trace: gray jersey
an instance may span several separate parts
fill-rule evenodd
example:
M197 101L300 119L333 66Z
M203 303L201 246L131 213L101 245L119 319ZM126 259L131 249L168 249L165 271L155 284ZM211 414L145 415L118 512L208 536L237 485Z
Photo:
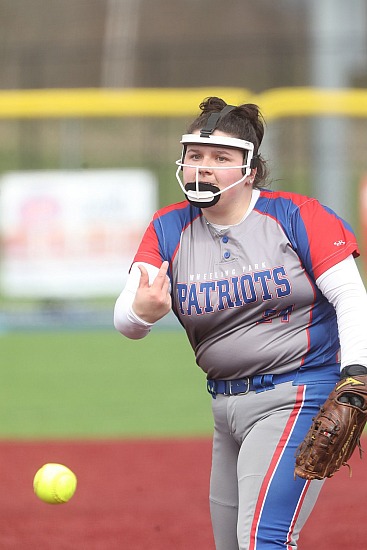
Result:
M184 202L163 209L156 213L144 237L134 260L147 262L159 267L163 260L169 260L172 289L173 310L186 331L199 365L207 374L208 378L221 379L235 379L259 373L282 373L302 366L306 368L324 364L333 364L337 361L339 344L335 311L319 291L315 283L316 278L329 268L353 253L358 254L357 244L351 228L333 212L311 199L290 193L262 191L254 209L244 221L219 232L207 223L200 210Z

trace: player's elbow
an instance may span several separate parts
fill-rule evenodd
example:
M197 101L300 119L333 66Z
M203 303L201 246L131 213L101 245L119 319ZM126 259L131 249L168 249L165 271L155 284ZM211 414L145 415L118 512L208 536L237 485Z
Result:
M115 310L113 320L115 329L124 336L130 339L138 340L144 338L150 331L150 327L142 326L132 322L126 315L120 315L118 311Z

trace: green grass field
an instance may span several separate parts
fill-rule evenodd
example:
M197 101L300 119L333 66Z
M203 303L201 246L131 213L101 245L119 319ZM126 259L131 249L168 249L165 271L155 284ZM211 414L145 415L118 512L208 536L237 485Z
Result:
M128 340L113 330L90 331L37 332L17 332L5 333L0 336L1 362L0 439L108 438L173 437L210 435L212 428L210 395L206 392L205 377L195 363L194 356L184 333L178 330L158 331L139 341Z

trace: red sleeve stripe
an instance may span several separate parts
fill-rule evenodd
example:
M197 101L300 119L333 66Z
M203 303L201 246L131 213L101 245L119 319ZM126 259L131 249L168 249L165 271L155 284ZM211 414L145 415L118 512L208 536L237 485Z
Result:
M138 262L145 262L153 265L160 269L162 261L159 251L159 245L157 235L154 228L153 222L151 222L148 227L145 233L140 245L134 258L133 263Z

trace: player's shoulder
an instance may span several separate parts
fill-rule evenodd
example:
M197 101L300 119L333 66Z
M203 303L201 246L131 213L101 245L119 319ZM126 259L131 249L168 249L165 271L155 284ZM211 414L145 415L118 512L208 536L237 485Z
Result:
M162 217L173 212L181 212L186 210L189 205L189 204L186 200L179 202L167 205L160 208L155 212L154 216L155 218L160 217Z
M188 201L185 200L180 202L174 203L163 207L157 210L153 216L153 220L165 220L167 221L180 220L187 223L198 217L202 215L200 209L192 206Z
M278 190L261 189L259 199L256 204L256 208L263 213L274 213L279 212L286 213L289 215L293 214L297 211L304 210L302 211L323 208L322 206L316 198L298 193L286 191Z
M275 202L287 202L296 206L301 206L307 203L318 203L317 199L309 196L294 192L285 191L281 190L260 189L260 198L270 201Z

